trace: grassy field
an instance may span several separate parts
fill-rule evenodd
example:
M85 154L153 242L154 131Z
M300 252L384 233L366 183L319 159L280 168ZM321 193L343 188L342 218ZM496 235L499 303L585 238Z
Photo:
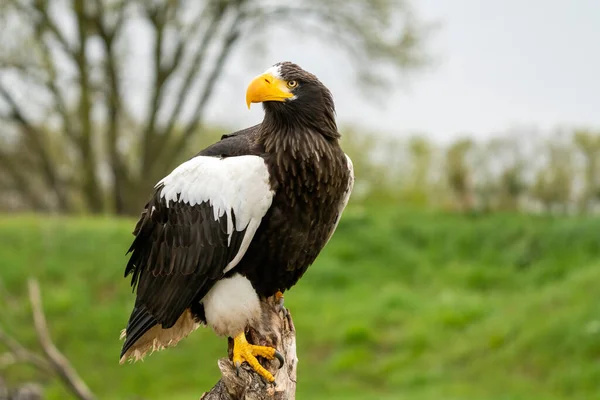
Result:
M292 311L298 332L299 377L298 399L523 400L600 400L600 220L502 215L474 217L397 210L385 207L359 208L350 208L329 245L298 285L286 295L286 306ZM124 253L131 239L132 220L0 216L0 324L23 342L35 347L26 297L26 278L38 277L53 337L100 399L196 399L218 379L217 359L226 355L226 342L207 329L199 330L175 348L150 356L142 364L118 365L119 334L128 317L133 300L127 280L123 279ZM13 382L33 374L28 367L13 367L4 373ZM48 380L49 399L67 398L61 386Z

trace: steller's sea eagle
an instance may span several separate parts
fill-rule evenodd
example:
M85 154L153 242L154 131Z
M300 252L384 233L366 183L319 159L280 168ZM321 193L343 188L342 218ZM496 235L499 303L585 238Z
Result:
M261 318L260 298L282 293L296 284L332 236L350 196L354 182L352 161L340 148L332 94L314 75L289 62L280 62L250 82L246 95L247 105L263 102L265 116L261 124L227 135L176 168L157 184L136 225L125 276L132 275L131 285L136 291L135 305L122 336L125 340L121 353L121 363L128 359L139 360L148 353L176 344L201 324L210 325L215 333L233 338L233 361L238 368L244 361L271 383L275 378L257 362L256 356L283 359L277 349L249 344L245 336L246 328L258 325Z

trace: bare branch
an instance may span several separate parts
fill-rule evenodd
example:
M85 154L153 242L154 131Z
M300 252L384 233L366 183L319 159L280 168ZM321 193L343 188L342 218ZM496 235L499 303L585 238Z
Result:
M79 140L79 138L75 130L75 126L71 120L66 102L61 93L57 85L57 78L56 67L53 61L50 48L41 40L44 65L49 76L45 79L43 83L46 89L50 92L53 97L59 114L63 122L63 129L66 135L71 141L72 143L77 144Z
M9 364L11 360L13 363L20 362L31 364L39 370L48 373L52 372L51 365L43 358L27 349L15 339L9 335L0 328L0 341L9 351L9 353L5 353L3 357L6 364ZM13 356L11 358L7 355Z
M162 68L161 63L163 56L163 43L166 23L165 19L169 3L168 1L163 7L149 5L145 10L149 20L154 29L156 37L154 43L153 56L153 64L155 76L155 82L152 86L150 112L148 123L143 135L142 146L143 147L142 158L144 163L151 159L152 145L152 140L155 133L155 129L157 117L160 106L160 100L164 85L168 76L166 76L167 71ZM143 169L148 166L144 164Z
M46 1L34 1L33 5L40 14L42 19L37 27L43 28L42 34L44 30L48 30L51 33L53 37L60 45L66 55L74 59L74 53L69 44L66 38L55 23L50 16L48 12L48 6L50 2ZM39 38L43 41L41 37Z
M47 92L53 99L59 114L63 121L63 128L67 137L74 143L78 142L75 134L73 126L70 119L65 101L56 83L57 79L56 70L53 62L51 58L50 51L48 47L42 43L42 48L44 69L29 64L20 60L8 60L0 59L0 69L5 70L12 70L23 76L23 81L28 80Z
M93 140L93 131L91 121L92 103L91 99L92 91L88 67L87 54L88 37L90 33L88 28L90 24L86 9L86 2L83 0L75 0L73 5L74 9L74 13L77 21L77 28L78 48L74 55L79 75L79 84L80 90L78 111L81 130L80 151L83 163L82 168L84 177L83 184L84 194L88 206L92 212L98 212L102 211L103 201L97 181L96 170L96 160L95 153L92 146Z
M0 69L5 70L12 70L21 74L35 77L35 79L40 81L44 80L43 76L45 71L41 70L41 69L15 57L10 58L0 58Z
M204 33L213 31L212 23L219 23L215 19L220 19L220 15L224 14L225 8L223 7L218 9L216 13L213 10L213 5L209 0L200 10L190 23L179 32L175 49L171 62L165 69L171 73L176 69L181 67L181 62L185 54L189 53L190 48L194 45L196 41L195 39L202 30L205 24L203 22L208 19L211 23L204 31ZM201 41L204 42L206 36L202 36ZM201 44L200 47L205 47L205 44ZM198 64L198 62L192 62L192 64ZM180 8L179 12L183 12ZM196 60L196 56L192 58Z
M103 0L93 0L96 8L96 12L93 18L97 28L102 31L101 34L104 39L112 44L114 40L120 33L125 21L126 13L128 2L124 0L116 4L113 4L111 8L115 10L116 14L116 18L112 27L108 25L107 16L108 9L105 6Z
M173 132L174 127L178 118L180 117L183 106L189 98L193 88L193 83L201 73L203 64L208 50L215 39L219 30L219 26L225 18L227 9L226 7L221 7L211 16L209 25L205 31L197 48L193 56L182 84L179 93L175 96L177 100L170 117L160 136L156 140L156 149L162 149Z
M292 25L297 25L299 30L310 30L313 35L325 38L335 46L341 48L350 56L360 82L369 83L361 85L361 89L373 90L384 87L385 76L380 69L372 67L386 64L392 66L392 70L404 71L426 64L429 60L424 52L419 52L423 38L436 27L432 24L426 25L414 22L409 3L393 6L375 7L369 2L357 2L355 8L331 1L297 6L286 5L267 7L258 7L250 12L249 22L246 29L252 30L261 25L267 25L274 21L286 20ZM405 19L400 23L390 15L400 18L399 9Z
M193 112L191 121L186 126L182 134L177 140L166 157L166 163L171 164L180 153L201 124L203 112L212 94L218 78L223 73L223 67L234 45L240 36L239 26L247 15L239 8L236 16L231 23L225 35L218 55L209 72L207 77L204 81L204 85L198 102ZM162 137L168 137L167 133ZM174 128L171 126L166 129Z
M35 36L35 43L41 52L41 63L18 60L19 56L3 60L0 64L3 68L11 68L21 73L28 79L34 78L37 85L44 89L52 96L54 104L63 123L63 130L69 139L76 144L77 140L74 126L71 120L65 100L57 85L57 70L53 53L55 48L52 38L63 50L68 59L73 60L73 54L66 39L48 13L48 2L40 1L33 1L30 9L24 4L19 3L17 7L24 15L30 15L31 22ZM31 14L36 17L32 19Z
M0 95L10 107L10 118L21 126L27 135L33 145L35 151L40 159L42 172L49 187L55 192L61 209L66 210L70 207L61 183L58 178L53 163L44 143L43 135L33 124L28 121L13 97L0 82Z
M34 279L28 281L29 296L32 308L34 324L39 341L42 348L52 367L66 386L81 400L94 400L95 397L85 383L79 376L67 359L56 347L51 340L43 310L39 285Z
M108 78L109 85L107 85L107 104L108 112L107 143L114 184L113 191L115 211L119 214L125 213L124 186L129 182L128 172L119 152L117 147L119 134L119 111L121 108L121 91L117 68L118 62L116 58L116 52L114 48L114 39L121 28L124 20L125 10L125 3L121 3L118 11L117 21L112 29L108 27L105 21L105 10L101 0L96 0L97 14L94 19L97 28L105 48L107 60L105 63L105 72Z
M0 164L5 172L7 173L18 191L33 208L37 210L43 210L47 207L43 200L41 200L39 196L32 187L31 183L31 179L28 179L23 168L18 166L10 155L0 148Z

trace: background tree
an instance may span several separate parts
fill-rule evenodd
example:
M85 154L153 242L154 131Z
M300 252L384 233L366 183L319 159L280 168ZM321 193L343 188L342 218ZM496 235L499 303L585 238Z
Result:
M423 136L414 135L408 139L407 150L408 166L407 166L403 184L401 190L403 194L402 199L411 204L421 206L428 206L431 202L431 193L433 184L432 177L432 165L434 154L434 146Z
M230 57L268 26L279 24L295 27L302 34L316 34L347 50L360 81L374 82L385 71L395 71L420 65L424 59L419 51L424 30L416 25L406 1L352 1L172 0L133 1L111 0L5 0L0 7L0 116L3 126L0 137L0 179L26 208L66 211L83 209L92 212L136 213L151 186L173 166L190 155L186 148L203 126L205 109L215 90L216 83ZM145 88L134 85L135 48L148 48L152 56L151 75ZM141 116L134 112L130 104L136 96L148 99Z
M523 140L519 140L520 136L509 133L504 136L492 139L478 147L477 178L476 190L481 207L487 211L501 210L506 211L514 211L518 210L522 200L526 194L527 186L525 179L525 170L533 166L527 163Z
M579 129L574 132L573 140L578 152L583 157L583 189L580 197L579 206L580 212L586 213L592 211L600 194L600 135L590 130Z
M460 210L467 211L473 207L472 180L472 171L469 161L469 157L474 147L474 143L471 139L463 138L451 144L446 153L445 171L447 184L454 196L457 206Z
M540 203L546 212L561 213L567 213L573 204L573 192L575 177L574 156L574 152L568 137L560 134L546 141L545 162L542 167L538 169L532 189L531 193L532 197Z

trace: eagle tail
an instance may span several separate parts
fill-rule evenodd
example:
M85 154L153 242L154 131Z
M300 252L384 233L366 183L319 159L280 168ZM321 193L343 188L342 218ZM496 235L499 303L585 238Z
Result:
M149 330L154 326L158 324L158 322L143 306L139 307L135 306L133 310L124 333L125 341L122 348L120 356L121 362L124 362L124 357L130 348Z

